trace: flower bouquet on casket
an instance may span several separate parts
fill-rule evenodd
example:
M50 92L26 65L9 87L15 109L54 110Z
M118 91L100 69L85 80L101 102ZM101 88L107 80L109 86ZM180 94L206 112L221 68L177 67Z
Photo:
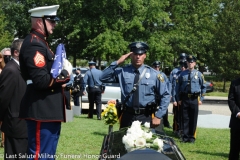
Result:
M113 131L113 125L117 123L118 121L117 111L116 106L116 100L109 100L106 106L104 107L106 107L102 113L101 114L102 118L103 118L106 125L109 125L109 131L108 131L109 133Z
M122 142L124 145L127 152L130 152L137 149L143 149L148 148L153 149L159 152L162 152L164 144L164 140L160 138L157 134L153 133L150 129L150 123L145 122L144 126L142 126L140 121L134 121L131 126L132 127L128 128L126 133L122 138Z

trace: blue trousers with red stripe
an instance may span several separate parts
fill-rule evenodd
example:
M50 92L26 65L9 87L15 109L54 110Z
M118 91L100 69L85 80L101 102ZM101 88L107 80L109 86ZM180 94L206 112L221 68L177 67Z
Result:
M61 122L44 122L28 120L27 119L28 137L28 147L29 147L27 160L53 160L56 158L54 158L56 151L61 129Z

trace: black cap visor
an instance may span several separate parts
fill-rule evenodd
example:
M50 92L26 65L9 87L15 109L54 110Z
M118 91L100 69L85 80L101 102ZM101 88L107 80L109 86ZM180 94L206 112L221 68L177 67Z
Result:
M45 19L52 21L59 22L61 20L56 16L44 16Z
M132 48L131 51L132 52L135 54L142 54L146 53L146 50L142 48Z

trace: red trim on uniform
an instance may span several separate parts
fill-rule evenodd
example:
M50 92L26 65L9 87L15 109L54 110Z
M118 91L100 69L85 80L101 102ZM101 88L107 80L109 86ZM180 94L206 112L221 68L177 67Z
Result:
M36 124L37 122L36 131L36 146L35 159L33 160L38 160L38 156L40 152L40 132L41 122L37 121Z

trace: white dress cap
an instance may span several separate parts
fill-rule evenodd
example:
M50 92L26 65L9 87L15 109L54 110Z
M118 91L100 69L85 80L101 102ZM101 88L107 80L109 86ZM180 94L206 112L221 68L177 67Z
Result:
M51 5L53 6L49 6L37 7L30 10L27 12L31 13L31 17L37 17L52 16L56 16L57 14L57 10L59 7L59 5Z

